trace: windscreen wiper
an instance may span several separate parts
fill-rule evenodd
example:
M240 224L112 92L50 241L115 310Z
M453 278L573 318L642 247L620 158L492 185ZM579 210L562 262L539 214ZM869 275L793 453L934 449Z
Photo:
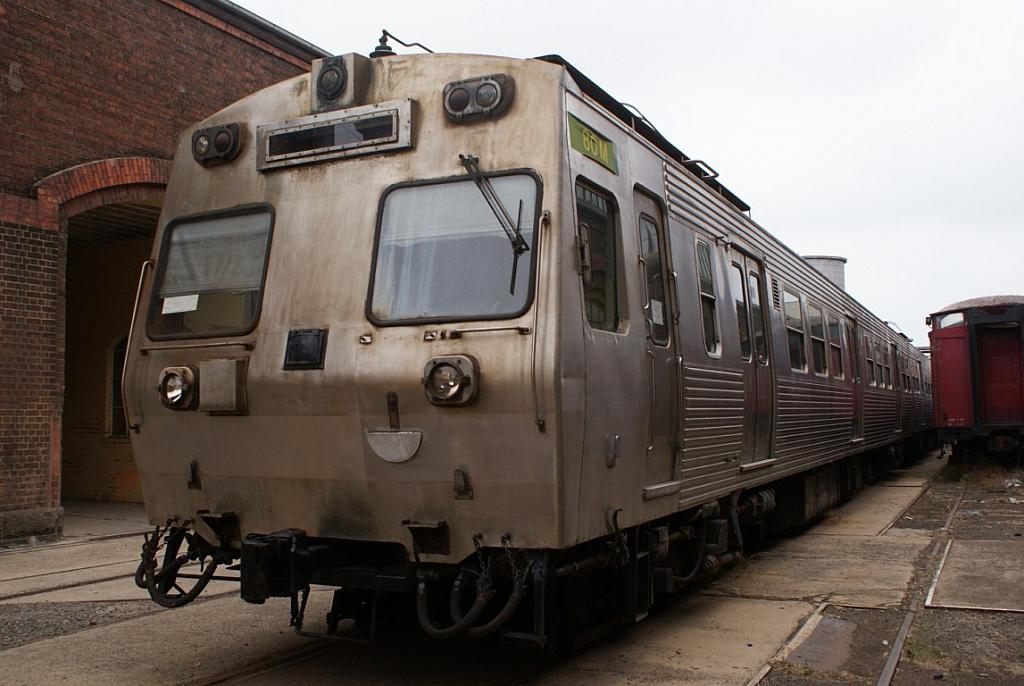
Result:
M487 177L482 174L479 168L479 159L472 155L459 154L459 159L478 188L497 220L509 239L513 250L513 259L510 294L514 294L518 260L522 253L528 251L529 247L522 235L520 228L522 216L523 203L520 198L517 218L514 223L509 213Z

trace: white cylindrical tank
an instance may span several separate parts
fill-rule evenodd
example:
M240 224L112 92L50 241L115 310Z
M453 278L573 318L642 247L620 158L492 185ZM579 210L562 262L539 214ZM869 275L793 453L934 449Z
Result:
M838 256L813 255L811 256L803 256L803 259L841 289L845 291L845 265L848 259Z

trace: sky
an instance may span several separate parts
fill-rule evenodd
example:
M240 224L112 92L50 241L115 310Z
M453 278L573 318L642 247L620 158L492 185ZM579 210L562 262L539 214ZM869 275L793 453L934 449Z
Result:
M983 295L1024 293L1024 2L1017 0L946 1L678 0L673 2L519 1L345 3L313 0L239 0L240 5L331 53L371 52L383 28L407 42L420 42L437 52L464 52L524 57L559 53L619 100L638 106L660 131L690 157L707 160L720 174L719 180L752 207L751 217L799 253L847 256L847 291L882 319L893 321L919 345L928 345L924 316L952 302ZM414 52L392 43L397 52Z

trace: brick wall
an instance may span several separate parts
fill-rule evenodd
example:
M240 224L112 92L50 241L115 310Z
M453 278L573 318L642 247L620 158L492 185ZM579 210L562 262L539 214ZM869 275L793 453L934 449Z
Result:
M60 528L61 439L64 377L64 293L67 217L105 203L152 198L166 180L166 171L178 137L185 128L247 94L307 70L314 53L285 36L200 0L0 0L0 540L55 532Z
M0 510L33 510L55 505L59 485L56 481L51 456L51 441L59 432L59 410L63 391L64 237L62 232L0 222Z
M0 191L27 196L35 182L52 173L87 161L122 156L170 157L179 133L186 127L247 94L301 72L296 64L225 31L225 27L199 20L190 6L159 0L14 0L0 3L0 149L5 153L0 169Z

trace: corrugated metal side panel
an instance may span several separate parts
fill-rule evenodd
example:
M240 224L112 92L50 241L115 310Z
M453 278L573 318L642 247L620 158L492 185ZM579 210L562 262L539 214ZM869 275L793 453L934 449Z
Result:
M901 417L901 427L905 435L911 433L915 425L915 420L913 395L909 393L903 393L900 401L902 414Z
M788 462L842 455L849 450L853 416L853 400L851 388L816 381L780 379L778 383L777 418L773 456Z
M743 374L734 371L691 366L684 366L683 446L680 478L690 487L699 488L736 474L741 450L744 419Z
M864 410L863 435L866 446L891 440L895 429L895 421L896 399L895 395L889 392L866 389L864 395Z

